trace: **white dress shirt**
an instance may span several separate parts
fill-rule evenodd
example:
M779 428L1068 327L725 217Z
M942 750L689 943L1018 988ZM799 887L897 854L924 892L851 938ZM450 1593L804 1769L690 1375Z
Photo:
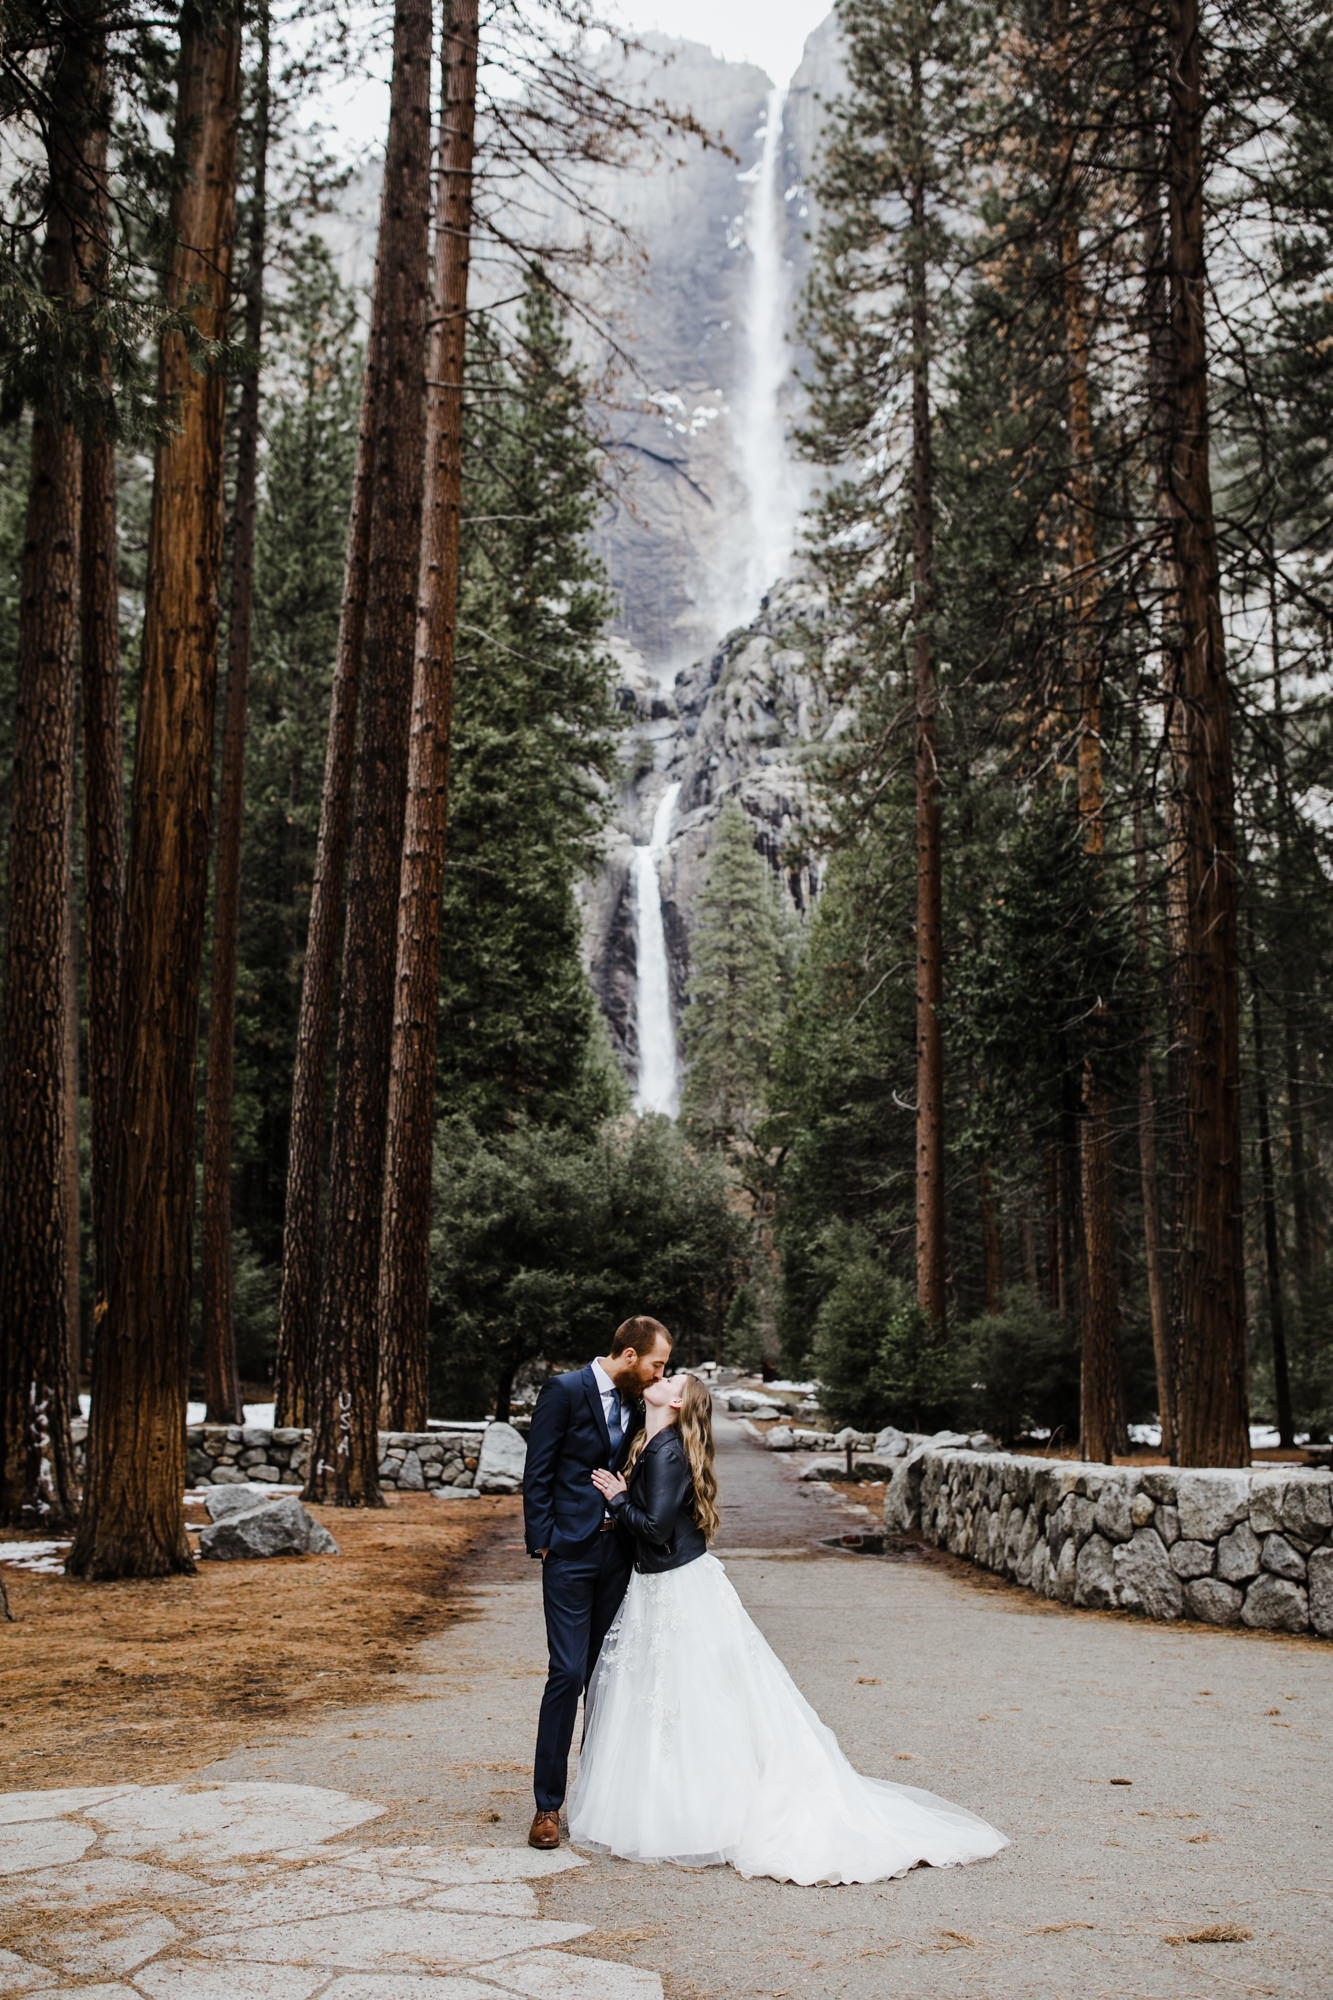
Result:
M591 1364L600 1396L609 1433L613 1428L612 1421L613 1410L618 1412L622 1434L625 1427L625 1412L618 1388L595 1358Z

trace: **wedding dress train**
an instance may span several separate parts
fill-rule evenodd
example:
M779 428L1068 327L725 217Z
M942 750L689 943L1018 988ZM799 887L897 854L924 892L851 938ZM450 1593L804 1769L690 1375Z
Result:
M1009 1842L979 1816L923 1790L863 1776L855 1770L747 1614L718 1559L705 1556L661 1575L636 1572L602 1650L589 1690L585 1738L567 1812L572 1845L631 1859L699 1866L729 1863L743 1876L768 1876L801 1884L869 1882L902 1875L921 1863L944 1867L990 1857Z

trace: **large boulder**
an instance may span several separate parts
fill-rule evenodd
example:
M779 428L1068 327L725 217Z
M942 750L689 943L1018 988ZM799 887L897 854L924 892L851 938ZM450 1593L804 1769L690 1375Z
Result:
M223 1516L201 1532L199 1554L202 1559L223 1560L245 1560L287 1555L340 1553L332 1535L308 1513L297 1497L285 1496L269 1501L260 1498L250 1509Z
M763 1435L764 1448L771 1451L790 1451L796 1449L796 1440L790 1424L778 1423Z
M475 1484L478 1492L496 1494L514 1493L521 1489L526 1459L526 1445L520 1434L508 1423L495 1422L489 1425L484 1432L476 1471Z
M211 1488L204 1494L204 1504L212 1523L253 1511L255 1508L272 1506L288 1496L271 1495L263 1491L256 1491L248 1485L225 1485Z
M905 1456L910 1447L909 1436L891 1424L880 1430L875 1437L873 1448L875 1457L883 1459L897 1459Z
M1186 1539L1215 1543L1249 1514L1251 1488L1249 1477L1243 1473L1215 1470L1190 1469L1179 1472L1176 1479L1176 1498L1181 1536Z

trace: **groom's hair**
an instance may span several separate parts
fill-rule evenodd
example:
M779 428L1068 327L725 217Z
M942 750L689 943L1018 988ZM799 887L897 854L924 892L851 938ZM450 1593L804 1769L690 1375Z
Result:
M628 1319L617 1328L611 1341L610 1354L614 1359L629 1348L640 1354L649 1352L659 1336L665 1340L669 1346L673 1344L673 1337L664 1325L650 1316L638 1315Z

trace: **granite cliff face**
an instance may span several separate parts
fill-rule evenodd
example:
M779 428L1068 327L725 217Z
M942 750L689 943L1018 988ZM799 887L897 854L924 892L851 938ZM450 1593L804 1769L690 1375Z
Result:
M810 654L821 646L827 614L821 593L809 574L799 569L773 586L752 623L736 629L666 689L627 651L621 655L621 708L633 721L629 773L607 843L606 863L584 899L588 969L610 1025L614 1045L632 1078L637 1070L636 918L631 867L632 848L646 841L656 806L670 783L681 785L670 844L659 870L673 1004L678 1022L688 993L694 900L707 880L709 847L724 803L734 797L754 825L756 848L766 856L799 914L808 914L819 894L823 870L818 841L820 819L810 784L814 763L847 719L823 699Z

